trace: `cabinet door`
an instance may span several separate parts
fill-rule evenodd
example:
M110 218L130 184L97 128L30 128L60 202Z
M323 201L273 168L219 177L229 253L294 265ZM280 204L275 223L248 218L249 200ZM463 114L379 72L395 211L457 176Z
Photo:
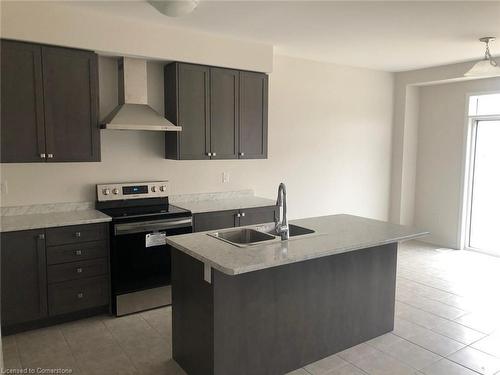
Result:
M275 222L276 217L278 212L276 206L271 206L267 207L263 207L243 209L240 210L240 217L239 222L241 226L266 223Z
M240 72L239 123L239 158L248 159L267 158L267 129L268 113L267 109L268 105L268 78L266 74L250 72Z
M43 110L41 47L33 44L1 40L1 47L1 145L1 162L36 162L45 161L45 140Z
M29 230L27 231L10 232L1 234L1 248L0 252L1 268L1 315L2 325L9 325L36 320L47 316L47 293L46 266L44 230Z
M205 213L195 214L193 218L193 231L197 232L220 229L229 228L234 227L239 225L239 220L237 216L239 210L230 210L226 211L221 211Z
M43 78L47 160L57 162L100 161L100 133L98 119L97 55L92 52L62 48L42 46Z
M239 93L239 72L234 70L215 68L210 68L210 151L212 155L212 159L238 159L238 109L239 105L238 101Z
M179 135L180 159L187 159L196 160L209 158L208 153L210 148L209 137L210 132L209 111L209 67L186 64L178 64L178 91L177 95L178 107L178 112L177 125L182 126L182 131Z

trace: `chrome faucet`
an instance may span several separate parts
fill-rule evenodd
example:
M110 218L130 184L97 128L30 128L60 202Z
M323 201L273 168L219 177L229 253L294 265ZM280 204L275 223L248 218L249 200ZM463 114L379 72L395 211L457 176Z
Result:
M286 191L286 187L284 183L280 183L278 190L278 193L276 205L278 206L279 211L279 215L276 221L275 225L275 229L276 233L280 235L282 240L289 240L289 229L287 219Z

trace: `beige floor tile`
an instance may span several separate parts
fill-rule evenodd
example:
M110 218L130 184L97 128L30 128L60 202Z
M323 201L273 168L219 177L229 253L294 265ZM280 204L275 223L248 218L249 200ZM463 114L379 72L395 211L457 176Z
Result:
M300 369L298 369L294 371L290 372L284 375L309 375L311 374L307 372L307 371L302 368Z
M78 366L84 374L89 375L137 375L138 371L130 359L118 345L103 348L99 351L86 351L82 353L74 353Z
M149 338L154 337L160 337L159 333L138 314L134 314L109 320L103 322L106 327L119 342L126 342L129 340L133 340L139 337Z
M366 375L367 373L356 367L351 364L347 364L347 365L329 372L325 375Z
M2 346L4 365L4 369L21 369L22 365L21 364L20 358L17 347L16 341L14 336L8 336L2 338Z
M443 359L439 361L420 371L427 375L478 375L478 373L464 367L454 362L450 361L446 359Z
M393 333L396 335L406 339L416 336L420 334L426 334L429 330L426 328L419 325L397 317L395 319L394 329Z
M483 333L489 334L500 328L500 319L498 314L493 314L489 312L475 312L464 315L455 320L456 322Z
M376 348L379 350L386 352L391 347L396 344L401 343L405 341L404 339L392 333L388 333L368 341L365 343Z
M500 331L488 336L472 344L471 346L484 352L497 357L500 357Z
M500 358L490 355L476 349L469 347L467 347L449 356L448 359L468 368L485 375L493 375L500 371Z
M431 352L417 345L405 340L396 343L391 346L387 347L383 350L387 354L415 369L420 370L438 361L444 357Z
M451 321L446 321L431 329L434 331L464 344L468 345L486 336L485 334L477 331L465 326L455 322Z
M354 363L354 361L370 355L378 354L380 351L369 345L365 343L360 344L340 352L336 354L346 361Z
M308 365L304 367L306 371L313 375L323 375L329 373L329 371L335 370L348 364L345 360L340 357L336 355L330 356Z
M170 359L171 360L164 361L160 364L153 365L150 367L144 367L139 369L139 375L188 375L183 370L174 360Z
M390 356L382 352L377 353L362 357L357 359L352 362L352 364L371 375L413 375L416 370L410 367Z
M434 353L445 357L465 347L465 344L460 343L456 341L431 331L429 331L424 333L408 338L408 341L412 342Z

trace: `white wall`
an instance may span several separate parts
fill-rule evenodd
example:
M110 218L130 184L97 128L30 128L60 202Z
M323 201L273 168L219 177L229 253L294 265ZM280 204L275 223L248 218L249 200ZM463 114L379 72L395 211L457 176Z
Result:
M413 224L414 212L414 190L416 174L416 165L418 122L418 110L419 103L418 86L424 85L471 80L462 76L475 62L466 62L403 72L395 73L392 157L391 189L390 220L395 223L408 224Z
M415 224L420 227L432 231L431 235L426 240L433 243L448 247L460 248L461 209L463 201L463 168L465 159L467 95L492 91L500 91L500 78L478 80L420 87L417 164L415 191Z
M3 180L8 182L9 194L2 194L2 205L17 205L39 203L94 200L95 183L165 178L171 180L174 193L204 192L253 188L258 195L274 198L279 181L287 182L291 218L344 212L382 219L388 218L391 145L393 82L391 74L364 69L345 67L280 56L275 56L273 72L270 77L269 114L269 156L268 160L214 161L172 161L163 159L163 134L152 132L132 132L102 131L102 163L36 164L1 164ZM103 116L112 108L116 93L110 59L101 59L101 108ZM161 64L149 64L150 104L162 111L161 85L151 85L161 81ZM230 183L222 184L221 173L225 171L230 172Z
M211 65L266 72L272 71L273 53L273 45L236 40L229 37L222 37L169 26L167 16L164 23L148 22L144 19L136 19L114 16L110 13L103 13L70 1L1 1L0 5L1 9L1 37L5 38L87 49L119 55L141 56L163 60L194 62Z

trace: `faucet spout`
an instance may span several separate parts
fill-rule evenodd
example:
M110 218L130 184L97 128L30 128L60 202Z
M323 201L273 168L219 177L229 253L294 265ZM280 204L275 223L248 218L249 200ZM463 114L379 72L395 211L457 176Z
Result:
M278 206L279 212L279 216L276 222L276 231L280 236L282 240L289 240L289 230L287 218L287 214L286 191L286 187L284 183L280 183L278 189L278 193L276 205Z

